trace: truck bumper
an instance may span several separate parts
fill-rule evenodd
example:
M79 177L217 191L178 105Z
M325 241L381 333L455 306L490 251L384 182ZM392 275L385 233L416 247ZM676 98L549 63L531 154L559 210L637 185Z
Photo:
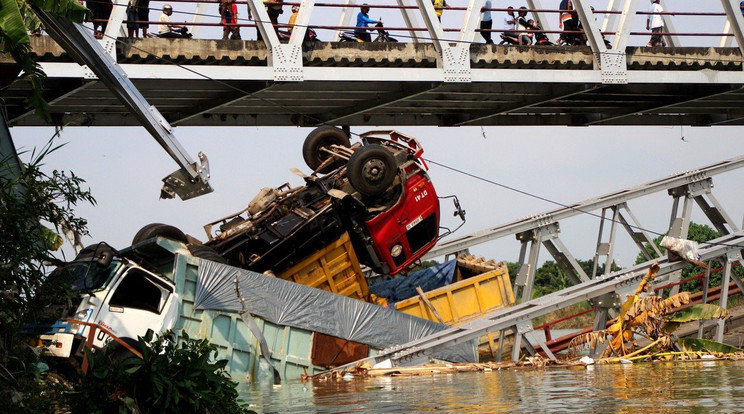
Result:
M51 334L41 335L40 338L42 342L42 347L45 354L65 358L71 356L73 344L75 336L71 334L61 333L57 333L55 334Z

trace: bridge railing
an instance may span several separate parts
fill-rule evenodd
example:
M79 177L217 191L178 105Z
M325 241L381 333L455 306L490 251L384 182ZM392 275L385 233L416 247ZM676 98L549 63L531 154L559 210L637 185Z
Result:
M664 34L671 46L680 46L679 37L719 37L719 45L728 47L735 36L725 5L729 0L721 0L725 7L720 11L709 11L710 4L705 3L706 9L693 11L671 9L659 14L666 21ZM586 14L602 21L599 30L602 35L616 37L621 33L618 29L622 19L633 11L633 27L642 29L628 32L628 36L650 36L652 32L643 30L644 22L652 13L637 10L637 0L616 1L610 0L605 10L591 9ZM335 35L330 36L329 41L337 39L339 30L350 30L354 28L351 18L356 11L353 3L348 0L343 3L283 2L286 10L295 5L306 9L311 5L324 10L307 19L307 25L315 29L335 31ZM409 36L397 34L402 39L409 39L414 42L432 40L435 36L417 36L415 32L431 32L426 23L422 24L416 19L425 15L427 10L419 5L405 4L411 0L397 0L397 4L372 4L374 17L385 15L386 19L395 19L394 12L400 13L404 18L386 29L397 32L409 32ZM491 8L473 7L485 1L473 0L466 6L452 5L443 10L443 19L447 22L441 26L443 33L461 32L466 27L462 24L475 17L480 22L481 11L490 11L496 26L486 30L475 26L474 32L500 34L506 30L498 27L507 9L502 7ZM218 1L207 2L196 0L174 0L169 3L175 4L174 17L188 16L191 22L186 22L198 36L199 28L220 26L220 17L217 11ZM562 11L557 9L541 8L538 0L526 0L529 7L522 10L542 26L542 30L525 31L529 33L562 34L563 30L552 29L552 23L557 22ZM239 8L238 28L254 28L266 22L254 12L249 20L246 10L257 4L264 6L256 0L235 1ZM115 27L117 21L116 14L123 14L119 25L128 23L158 25L158 20L125 20L127 4L124 0L113 0L113 8L110 19ZM723 21L723 30L698 30L708 24L700 24L700 18L711 18ZM693 31L676 31L674 21L694 18ZM334 16L328 9L339 12L338 25L330 23ZM287 27L288 13L281 18L286 22L279 22L278 27ZM107 3L107 0L88 1L89 6ZM577 12L587 1L577 0ZM150 13L160 13L160 8L152 7ZM96 16L96 23L103 23L101 16ZM462 41L462 39L448 39L448 41ZM280 3L266 2L269 6Z
M489 8L494 27L481 29L481 15L484 10L485 0L474 0L452 5L442 11L440 19L430 0L395 0L395 3L370 4L372 18L386 16L386 22L392 22L386 29L401 40L432 43L438 54L437 67L441 70L443 82L472 82L470 44L483 42L482 35L489 33L496 37L505 30L498 27L507 8ZM581 42L591 46L594 68L600 76L603 84L628 83L628 69L626 51L630 38L652 37L645 23L653 14L640 9L640 0L609 0L604 10L594 10L590 5L590 0L574 0L573 14L580 22L582 31L556 30L553 25L565 11L541 7L540 0L526 0L525 9L515 11L515 17L521 11L540 25L541 30L522 30L529 34L542 33L552 36L575 38L580 32ZM294 5L300 6L288 41L281 41L276 29L288 28L285 18L271 20L266 8L279 3L264 3L260 0L241 0L236 2L239 8L238 28L256 27L268 49L268 65L272 67L275 81L303 81L302 44L308 28L335 32L329 40L336 40L340 31L355 29L352 19L359 6L352 0L345 0L339 3L325 3L312 0L282 3L285 9ZM727 45L736 37L740 50L744 42L744 18L734 0L721 0L721 10L712 10L710 2L705 2L706 10L665 9L660 15L665 23L662 35L669 46L681 46L680 38L706 39L719 38L718 45ZM174 0L174 24L185 14L193 18L188 23L197 38L201 27L215 27L220 25L216 12L217 3L192 0ZM113 6L103 40L105 50L115 57L116 52L115 43L120 34L125 33L127 0L113 0ZM719 24L725 24L724 30L700 30L699 19L720 19ZM676 19L693 19L697 22L692 30L677 30L675 24ZM181 6L194 7L193 11L178 10ZM159 23L149 19L151 26ZM396 13L400 14L399 20L395 20ZM328 13L329 9L338 13Z

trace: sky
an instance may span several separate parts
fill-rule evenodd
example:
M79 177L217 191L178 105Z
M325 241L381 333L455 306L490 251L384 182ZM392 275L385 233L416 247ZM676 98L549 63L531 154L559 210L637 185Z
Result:
M85 245L104 240L116 248L128 247L136 232L144 225L156 222L171 224L201 240L207 239L202 226L243 209L262 187L275 187L287 182L299 186L303 181L289 171L295 167L309 174L301 155L302 142L312 128L276 127L178 127L174 133L193 159L200 150L209 156L214 193L187 201L158 199L162 179L177 167L150 135L141 127L71 127L65 129L56 142L67 144L46 160L47 171L54 169L70 170L85 179L97 201L96 206L80 205L76 212L88 220L91 235L83 240ZM573 203L744 154L743 127L737 127L421 127L391 127L419 138L429 159L510 187L564 204ZM430 174L440 196L456 194L467 213L467 222L454 236L461 236L553 209L559 206L432 165ZM561 223L561 238L576 258L591 259L597 243L598 217L582 216ZM743 169L714 177L714 194L740 227L744 216ZM662 233L668 228L672 199L663 193L631 202L630 207L643 226L653 232ZM16 128L10 129L16 146L27 161L30 149L43 145L55 132L49 128ZM503 240L474 247L472 253L497 260L517 261L520 246L513 236ZM618 239L616 259L621 266L631 266L638 252L624 232ZM457 227L450 201L442 203L442 226ZM445 13L444 24L454 26L455 12ZM696 208L692 221L708 223ZM724 25L720 22L705 25L713 32ZM361 133L371 128L352 128L352 132ZM597 1L590 3L600 10L604 3ZM682 45L693 45L692 39L685 38ZM679 8L693 3L679 0ZM540 261L550 258L543 249ZM717 39L705 38L708 44L717 43ZM503 7L500 1L494 1L494 7ZM67 246L62 249L69 256L71 249ZM543 0L543 7L551 7L550 2ZM289 17L286 11L280 22Z

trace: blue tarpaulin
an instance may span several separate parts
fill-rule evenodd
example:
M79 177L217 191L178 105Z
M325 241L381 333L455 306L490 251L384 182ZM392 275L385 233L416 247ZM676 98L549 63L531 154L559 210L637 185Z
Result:
M453 259L444 263L414 272L405 277L400 277L376 284L369 287L370 291L376 295L387 298L391 302L397 302L417 295L416 287L420 286L424 292L432 290L452 283L457 260Z

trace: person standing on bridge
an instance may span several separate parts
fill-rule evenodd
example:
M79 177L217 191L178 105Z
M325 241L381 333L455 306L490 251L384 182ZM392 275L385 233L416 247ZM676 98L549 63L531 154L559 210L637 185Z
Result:
M137 23L138 17L137 0L130 0L128 6L126 10L126 18L127 22L126 25L129 38L139 38L139 24Z
M368 4L364 3L360 8L360 12L358 13L355 32L355 36L365 42L371 42L371 35L367 31L368 24L374 24L378 22L368 16L370 9Z
M219 7L221 18L221 23L223 27L223 35L222 39L225 40L229 38L232 39L241 39L240 33L240 29L237 25L238 13L237 7L234 0L221 0L221 3Z
M150 0L137 0L138 19L139 21L138 25L142 32L142 36L143 38L147 37L147 33L149 26L149 10L150 12L149 6Z
M662 47L666 47L666 44L663 38L662 32L663 34L664 22L661 13L665 12L663 8L660 4L660 0L651 0L651 5L648 11L650 13L647 19L646 29L652 31L652 36L647 46L653 47L661 45Z
M486 44L493 44L492 35L491 31L493 24L491 13L492 4L490 0L486 0L481 10L482 14L480 25L480 33L486 42Z

